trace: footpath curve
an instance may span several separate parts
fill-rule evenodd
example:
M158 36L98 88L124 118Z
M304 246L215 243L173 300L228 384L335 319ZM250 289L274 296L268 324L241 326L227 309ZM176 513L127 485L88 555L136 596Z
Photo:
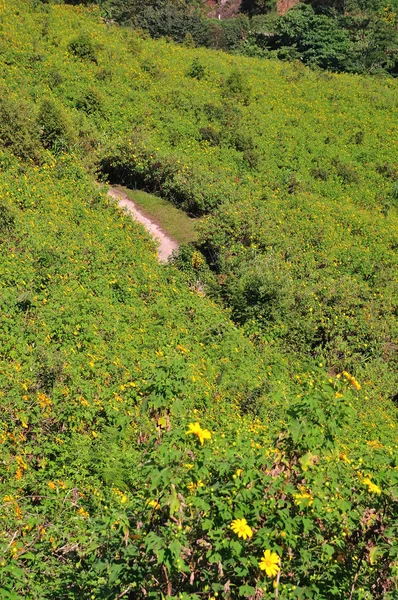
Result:
M137 221L143 225L154 239L158 242L158 248L157 252L159 262L167 262L173 251L178 249L179 245L176 240L170 237L167 233L163 231L161 227L144 214L133 201L129 199L125 193L118 189L111 187L108 192L108 195L115 199L118 203L120 207L125 208L133 217Z

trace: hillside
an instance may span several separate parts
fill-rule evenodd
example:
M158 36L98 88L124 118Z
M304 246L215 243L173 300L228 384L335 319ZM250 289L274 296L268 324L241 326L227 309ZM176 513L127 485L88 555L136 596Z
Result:
M104 22L96 9L20 1L1 5L0 188L0 262L1 284L0 362L1 522L0 597L6 600L27 599L205 598L394 599L397 592L397 425L393 397L397 393L396 262L396 81L317 73L279 62L244 58L152 40ZM175 265L159 265L150 236L108 197L106 180L157 194L203 220L199 241L183 247ZM207 295L195 291L200 280Z
M164 37L191 47L197 46L223 50L236 55L267 58L277 58L283 61L298 61L313 68L336 72L376 74L387 74L396 78L398 71L397 53L398 41L398 0L273 0L168 0L148 0L144 3L137 0L95 0L105 18L120 24L142 29L156 39ZM90 0L68 0L74 4L88 4Z

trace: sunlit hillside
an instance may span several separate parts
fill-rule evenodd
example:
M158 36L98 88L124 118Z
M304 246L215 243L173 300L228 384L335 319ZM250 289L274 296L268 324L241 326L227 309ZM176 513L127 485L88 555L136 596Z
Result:
M162 598L394 599L397 593L397 431L395 407L397 384L397 84L392 80L311 72L301 65L244 58L147 39L145 35L104 23L97 10L22 0L0 3L0 302L0 456L0 598L4 600ZM150 236L107 196L106 180L160 195L202 220L199 242L182 248L174 264L160 265Z

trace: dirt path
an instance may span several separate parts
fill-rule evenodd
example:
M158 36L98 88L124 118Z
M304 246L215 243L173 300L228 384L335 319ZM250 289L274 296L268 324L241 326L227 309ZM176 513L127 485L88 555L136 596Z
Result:
M158 243L158 258L160 262L166 262L174 250L177 250L179 246L177 242L165 233L160 226L153 222L151 219L144 215L134 202L127 197L123 192L115 188L110 188L108 193L112 198L116 199L119 205L127 210L133 217L137 221L142 224Z

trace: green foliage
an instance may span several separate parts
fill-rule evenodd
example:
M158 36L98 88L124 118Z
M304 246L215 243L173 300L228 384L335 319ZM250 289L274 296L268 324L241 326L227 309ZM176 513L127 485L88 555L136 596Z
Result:
M31 111L29 105L7 96L9 94L2 94L0 101L0 143L2 147L7 149L20 159L38 161L40 156L40 150L39 131Z
M216 177L204 169L193 169L183 168L180 161L171 153L152 151L147 148L145 143L139 141L125 140L114 147L110 148L104 155L100 164L100 171L108 177L110 182L117 183L161 195L186 211L190 215L199 216L207 212L222 202L224 190L221 186L216 187Z
M249 104L251 92L250 86L247 81L243 73L238 69L232 70L223 83L223 89L225 97L231 97L241 102L246 105Z
M240 9L241 11L250 15L251 16L268 13L276 10L276 6L277 4L276 0L243 0Z
M228 51L235 51L239 49L243 41L245 40L249 33L250 27L249 19L245 15L240 15L236 17L219 21L217 24L221 29L223 40L222 46L219 42L218 47Z
M187 76L188 76L195 79L201 80L205 76L206 70L204 66L198 59L194 59L191 64L187 72Z
M95 49L91 39L87 34L83 33L68 43L68 51L75 56L81 59L97 63L97 58Z
M397 45L397 33L392 24L372 17L359 18L345 17L344 24L350 34L351 40L351 51L347 61L347 69L359 73L363 72L372 74L376 73L389 72L396 74L397 68L397 58L395 49Z
M71 126L65 113L52 99L44 99L41 104L38 116L38 121L41 131L41 140L45 148L48 148L57 152L61 152L67 150L70 146L73 140L73 134Z
M243 58L141 38L138 51L131 47L131 33L100 21L97 10L54 5L43 8L24 1L1 6L1 23L8 40L0 55L4 84L5 132L0 154L0 251L2 318L0 322L0 414L1 471L0 596L6 598L71 599L160 598L250 598L394 600L397 594L397 422L393 404L397 391L397 164L391 140L396 136L396 81L314 72L302 65ZM184 245L172 265L157 265L154 244L143 228L116 207L92 176L94 167L104 176L150 190L203 217L199 245ZM67 50L70 40L83 29L96 50L97 61L75 60ZM33 133L40 122L43 145L36 141L41 164L16 151L19 131ZM277 578L260 568L265 549L279 557ZM203 78L185 76L194 59L207 70ZM246 518L246 540L232 531L231 522ZM219 134L218 145L203 141L203 132ZM41 37L43 14L48 20L47 35Z
M48 73L48 83L50 88L53 89L60 85L64 82L64 79L62 75L57 69L54 69Z
M135 21L136 25L148 31L152 37L157 38L164 36L168 36L174 40L181 43L185 42L186 36L190 35L194 44L204 46L209 45L209 32L206 23L200 15L194 12L187 11L184 7L180 7L170 3L166 3L160 7L155 7L144 5L136 16Z
M396 0L388 4L380 0L307 0L290 9L285 16L278 16L276 0L244 0L239 7L240 12L234 16L220 20L208 18L203 3L186 0L155 0L145 3L128 0L97 0L105 18L111 17L119 23L131 25L143 29L155 38L164 36L190 47L205 46L230 52L267 58L275 55L284 60L300 60L309 66L335 71L375 73L386 72L396 75L397 17L398 5ZM90 50L86 55L85 46L91 42L87 38L78 45L77 54L90 59ZM76 0L76 4L86 3Z
M335 11L342 14L348 13L369 12L377 12L383 9L387 5L394 8L397 8L396 0L391 0L393 1L387 4L384 0L320 0L304 0L309 4L318 12L331 12Z
M0 235L6 234L10 233L13 229L15 224L15 218L12 211L6 204L0 203Z
M203 141L207 141L211 146L215 146L219 145L221 138L220 133L216 130L210 124L209 126L200 128L199 130L200 136Z
M76 103L76 108L83 111L87 115L96 115L104 118L104 100L101 94L95 88L91 88L84 92L84 94L79 98Z
M342 71L347 60L349 49L349 34L341 28L336 20L324 15L316 15L311 8L304 5L299 5L289 11L284 18L279 20L275 29L275 35L270 44L271 49L281 49L278 53L289 51L289 58L294 58L302 60L307 64L314 65L333 71Z
M336 4L312 2L295 6L268 28L255 26L251 38L254 44L272 51L280 58L291 60L301 60L306 64L333 71L352 71L360 73L372 73L389 72L394 74L396 70L396 57L397 33L395 25L397 12L375 13L375 6L352 7L348 8L339 0ZM244 52L250 52L250 44L247 48L243 47Z

